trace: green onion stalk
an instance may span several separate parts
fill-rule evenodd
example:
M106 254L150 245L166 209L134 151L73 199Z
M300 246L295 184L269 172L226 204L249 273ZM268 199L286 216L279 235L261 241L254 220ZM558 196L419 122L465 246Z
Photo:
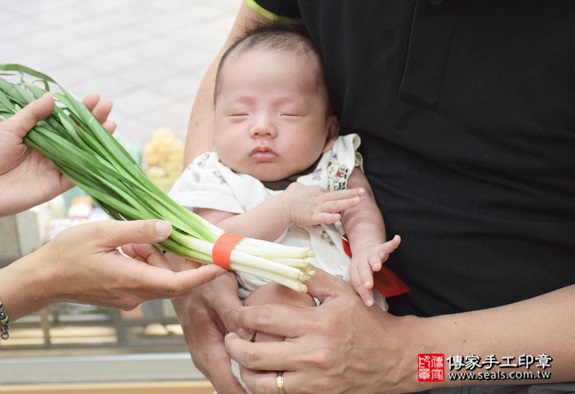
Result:
M41 97L47 92L51 93L56 103L53 112L48 118L37 123L24 139L24 143L51 159L64 175L93 198L96 203L113 219L126 220L161 219L171 223L172 231L169 237L155 245L160 249L181 257L204 264L213 263L212 252L216 241L224 231L176 202L161 190L147 175L143 169L111 134L96 120L92 114L77 98L51 77L28 67L17 64L0 64L0 120L9 118L32 101ZM249 273L275 282L301 292L308 291L304 284L314 272L308 259L313 253L307 248L288 246L245 237L231 250L229 266L231 270Z

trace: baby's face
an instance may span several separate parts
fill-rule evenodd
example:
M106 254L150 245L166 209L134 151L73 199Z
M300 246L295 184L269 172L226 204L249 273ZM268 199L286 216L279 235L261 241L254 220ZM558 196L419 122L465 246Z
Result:
M221 72L220 89L216 98L215 115L215 149L221 161L234 171L251 175L263 181L274 181L284 179L307 169L318 159L322 152L330 148L337 129L336 116L328 115L326 93L318 82L319 63L309 55L282 50L252 49L245 53L233 54L227 59Z

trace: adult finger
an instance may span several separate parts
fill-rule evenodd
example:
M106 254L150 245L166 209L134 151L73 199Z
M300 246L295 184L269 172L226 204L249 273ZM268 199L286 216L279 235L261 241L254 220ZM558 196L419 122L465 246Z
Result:
M91 111L94 116L99 123L103 123L107 120L109 115L110 115L113 105L112 101L107 99L101 99L96 105L92 111Z
M41 120L45 119L51 114L54 107L54 98L49 94L45 94L39 99L33 101L27 105L20 111L8 119L0 123L0 127L5 130L12 132L19 137L24 138L29 131Z
M207 265L199 268L175 273L167 269L148 266L143 266L140 278L142 282L152 290L159 293L169 295L173 297L183 295L188 293L193 289L211 281L219 276L223 275L226 271L220 267L213 265Z
M135 259L156 267L168 269L175 272L167 257L171 255L167 255L155 246L150 244L136 244L122 245L121 249L124 254ZM197 263L193 265L190 264L189 268L197 268L201 265Z
M278 373L274 371L255 371L240 367L242 381L249 387L252 388L251 393L255 394L264 393L275 393L279 392L277 385L277 381ZM283 375L284 383L283 387L285 392L287 392L287 388L285 382L285 377L286 373L284 371ZM296 391L292 389L290 393Z
M213 385L216 393L233 393L240 394L246 392L238 380L236 373L239 377L239 366L231 360L225 351L224 346L219 346L221 347L214 348L214 352L211 356L212 361L209 371L209 380ZM235 374L233 371L234 367L236 370Z
M93 230L100 238L100 245L112 248L131 243L144 243L149 244L162 241L168 237L172 229L171 224L165 221L156 220L123 221L108 220L93 223L98 226Z
M244 382L249 388L252 394L267 393L280 393L278 385L281 384L284 393L299 394L333 393L333 384L331 384L331 377L319 374L315 376L312 382L300 373L287 371L281 371L281 375L279 371L255 371L244 368L241 368L241 377ZM278 381L281 376L281 382Z
M235 311L243 306L237 295L237 279L232 273L222 276L198 289L191 291L189 295L173 299L173 304L184 331L184 336L194 363L199 370L210 380L218 393L243 393L232 371L229 357L225 351L224 344L224 334L236 328L236 315Z
M199 286L209 282L218 277L226 273L226 270L216 265L209 264L207 265L203 265L198 268L181 271L175 274L177 283L179 282L184 289L191 289ZM181 294L185 294L185 291L180 293Z
M237 311L237 320L239 327L253 331L260 331L288 338L300 336L308 332L317 323L317 316L315 312L316 307L308 307L296 305L269 305L247 306ZM333 297L339 296L343 293L349 292L355 297L357 297L351 288L343 280L320 269L315 267L315 274L306 284L308 288L308 292L322 303L326 302Z
M345 281L334 275L328 273L320 268L314 267L315 274L312 277L306 284L309 293L316 298L322 303L334 297L340 296L343 293L354 292Z
M110 133L114 133L117 127L117 123L114 121L109 119L102 123L102 126Z
M89 111L93 111L93 110L96 106L100 100L100 95L97 93L89 93L89 94L85 96L82 102L86 107Z
M241 308L237 311L237 320L240 327L245 330L258 331L287 338L282 342L268 342L252 343L232 333L226 335L226 348L231 357L236 360L244 367L254 370L266 370L295 371L303 365L307 365L313 352L323 350L319 348L311 351L309 345L310 340L316 344L321 337L309 338L310 333L320 333L329 331L339 324L338 320L339 316L328 311L322 313L322 307L308 307L289 305L260 305ZM342 280L317 268L316 274L307 284L310 293L320 300L322 304L326 304L340 297L358 299L353 289ZM323 356L316 354L320 360Z
M254 371L267 370L265 371L276 370L286 371L299 369L303 362L303 355L309 354L310 349L305 349L300 345L291 341L277 342L252 342L249 340L241 338L237 333L231 332L225 336L225 348L230 357L238 362L243 367Z
M167 252L164 256L165 256L172 270L177 272L189 269L196 268L200 267L203 264L193 261L184 259L184 258Z
M302 335L309 329L309 325L313 325L314 315L309 311L316 307L310 307L286 305L277 305L265 304L267 305L247 306L238 310L237 319L239 327L250 332L257 331L288 338L296 337Z
M155 246L148 244L129 244L121 246L121 250L123 254L137 260L144 262L154 266L166 268L165 263L169 264L166 259L164 254L158 250ZM156 251L167 261L157 263L156 260Z
M283 321L286 326L299 325L304 334L292 337L287 333L285 342L251 343L234 334L228 334L226 338L226 348L231 357L237 360L247 371L242 370L245 382L254 393L267 393L272 392L274 380L272 376L257 376L248 371L284 371L284 384L287 392L295 393L340 392L375 392L364 389L378 387L374 380L380 375L371 366L375 365L366 354L382 354L378 347L394 342L393 338L388 339L387 331L384 327L389 316L377 308L369 308L363 305L351 287L341 280L333 280L329 274L318 270L317 277L308 282L309 291L321 300L322 304L299 316ZM282 313L279 308L272 320Z
M108 132L113 133L118 125L113 121L108 119L108 115L109 116L113 107L113 102L108 99L103 99L96 93L90 93L84 98L82 102L90 111L96 119Z
M183 295L188 293L193 289L206 283L227 272L219 266L211 265L179 272L175 272L168 268L162 268L147 264L141 261L132 259L128 260L122 256L117 256L117 259L123 259L117 261L118 272L124 275L132 281L132 288L142 289L142 294L147 294L148 299L160 298L170 298Z
M223 342L223 334L219 331L209 333L210 329L210 322L204 322L204 325L200 319L198 328L203 330L208 327L208 337L197 338L202 341L196 345L189 344L192 357L195 366L209 379L217 393L245 393L232 369L232 362L225 350Z

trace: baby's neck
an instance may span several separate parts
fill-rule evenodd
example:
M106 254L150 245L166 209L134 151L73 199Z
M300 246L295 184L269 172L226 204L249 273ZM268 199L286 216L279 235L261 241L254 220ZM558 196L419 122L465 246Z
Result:
M315 170L317 166L317 161L307 169L299 173L282 180L267 182L261 182L265 187L271 190L285 190L291 183L296 182L299 177L309 174Z

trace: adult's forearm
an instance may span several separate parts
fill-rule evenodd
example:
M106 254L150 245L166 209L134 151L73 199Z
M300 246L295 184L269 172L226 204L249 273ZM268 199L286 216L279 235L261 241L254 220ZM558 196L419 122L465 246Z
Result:
M424 319L413 330L413 337L422 339L417 354L443 354L445 358L445 380L437 385L454 386L473 384L536 384L565 381L575 381L575 352L571 344L575 343L575 299L575 284L568 287L534 298L516 303L491 309ZM458 380L462 375L456 373L467 373L471 375L492 378L480 380ZM420 383L420 390L428 387L428 383ZM476 368L471 364L474 360L479 363ZM539 379L527 379L531 376Z
M0 299L3 302L5 311L8 314L10 321L15 321L29 314L37 311L48 305L51 302L49 294L42 295L43 281L49 278L43 279L45 273L44 264L40 261L41 255L38 251L20 259L0 270Z
M192 109L188 126L184 155L184 167L185 169L193 160L197 156L205 152L212 150L213 146L214 126L214 116L213 91L217 64L221 56L219 54L206 73L197 93Z
M273 377L260 371L285 371L284 379L293 392L317 392L406 393L450 386L515 384L537 384L564 381L575 381L575 355L570 344L575 343L574 325L575 285L542 296L506 306L480 311L426 318L410 316L396 317L377 308L365 307L350 287L341 280L318 269L313 278L307 283L310 293L322 302L320 307L305 309L276 305L257 306L238 310L238 323L242 328L291 337L290 341L281 345L260 343L256 345L233 334L228 335L226 344L229 354L244 367L257 372L244 378L249 387L274 387ZM465 362L467 356L480 356L482 362L500 360L489 370L505 372L508 379L457 380L449 376L449 358L461 356ZM525 365L510 368L500 364L525 363L532 356L545 363L545 354L551 357L550 368L543 368L536 359L528 371L551 373L550 379L512 379L510 373L527 371ZM420 362L419 356L442 354L445 369L440 365L438 370L424 372L425 362ZM485 364L471 372L485 372L489 364ZM465 364L460 372L471 366Z
M255 23L272 23L253 11L242 1L235 22L222 48L210 65L203 79L197 94L193 105L188 127L184 157L184 168L188 166L196 156L212 149L213 145L214 129L214 88L217 69L220 59L226 49L230 46L243 34L245 29Z

